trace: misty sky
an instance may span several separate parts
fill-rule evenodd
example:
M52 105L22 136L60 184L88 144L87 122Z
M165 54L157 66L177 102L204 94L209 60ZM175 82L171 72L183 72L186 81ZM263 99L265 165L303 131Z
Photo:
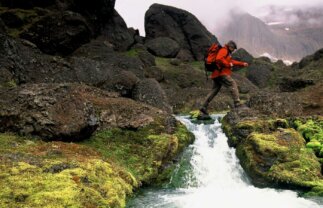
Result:
M116 0L115 8L126 22L128 27L132 27L139 30L141 35L144 35L144 14L153 3L157 3L177 7L188 11L196 16L211 32L215 32L217 29L222 27L229 19L228 14L231 9L246 11L255 16L261 16L267 13L265 7L269 5L298 7L302 8L316 6L318 5L323 6L323 0L252 0L136 0Z

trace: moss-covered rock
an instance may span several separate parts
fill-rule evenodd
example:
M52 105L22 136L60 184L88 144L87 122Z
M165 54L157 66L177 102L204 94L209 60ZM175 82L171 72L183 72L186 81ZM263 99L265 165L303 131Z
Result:
M315 155L313 150L319 149L322 145L316 140L311 140L312 142L308 144L299 132L293 128L294 124L286 119L270 118L242 117L241 114L235 116L230 112L222 121L225 132L229 138L229 144L237 148L237 155L241 162L243 168L251 178L254 184L261 187L273 187L295 189L302 191L307 195L322 196L323 177L322 177L320 160Z
M223 128L229 139L229 145L232 147L236 147L242 140L246 138L253 132L268 132L273 131L279 128L287 128L290 126L289 125L286 119L282 119L278 118L274 119L262 119L252 118L244 119L234 124L229 122L227 117L225 117L222 121Z
M1 170L0 173L0 184L3 188L0 194L0 207L102 207L124 207L126 195L132 193L133 188L139 186L136 178L122 167L110 162L103 160L96 151L88 147L70 143L55 142L47 143L41 141L28 138L23 138L8 134L1 134L0 161Z
M323 157L323 154L320 152L323 152L323 119L320 117L316 119L309 118L311 119L297 119L293 122L295 126L295 127L301 134L307 142L306 147L309 148L313 149L317 156L322 157Z
M194 138L182 124L177 123L173 133L166 134L164 125L156 123L137 130L124 130L117 128L98 132L89 139L80 143L46 142L37 139L20 137L13 134L0 134L0 185L3 189L0 194L0 207L120 207L125 207L126 197L142 184L147 184L157 180L163 182L171 177L169 171L174 159ZM163 177L158 178L159 174Z
M158 175L171 161L184 147L193 142L193 137L182 124L179 123L174 134L169 134L161 133L160 126L150 126L139 129L135 131L131 130L127 130L115 129L99 132L92 137L91 139L84 142L85 145L93 147L101 153L104 157L108 158L121 166L125 167L140 181L146 184L150 183L158 177Z

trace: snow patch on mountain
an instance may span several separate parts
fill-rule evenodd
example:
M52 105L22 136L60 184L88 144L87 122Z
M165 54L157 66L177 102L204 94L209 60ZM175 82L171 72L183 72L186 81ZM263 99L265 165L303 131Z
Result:
M268 53L263 53L263 54L259 56L261 57L265 57L269 58L272 62L277 62L279 59L273 56ZM282 60L285 65L290 65L294 62L293 61L287 60Z

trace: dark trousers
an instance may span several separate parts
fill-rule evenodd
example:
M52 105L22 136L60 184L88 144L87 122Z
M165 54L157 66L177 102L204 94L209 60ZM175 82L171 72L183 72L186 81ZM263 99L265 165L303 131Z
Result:
M222 85L228 88L229 88L231 95L235 104L240 103L239 94L238 88L236 83L231 76L225 75L227 76L220 76L213 79L212 78L213 84L212 91L208 94L206 99L202 106L203 108L207 109L207 108L209 104L212 100L218 93L220 90L222 86Z

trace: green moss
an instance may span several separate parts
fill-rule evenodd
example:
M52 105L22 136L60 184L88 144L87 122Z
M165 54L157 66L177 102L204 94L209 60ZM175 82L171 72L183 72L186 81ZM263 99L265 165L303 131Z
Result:
M102 160L101 157L92 150L73 143L52 142L46 143L36 139L19 137L12 134L0 134L0 141L2 145L0 147L0 186L4 188L0 193L0 207L102 207L125 207L125 202L126 196L132 193L133 188L138 186L138 182L131 174L121 167L113 163ZM47 154L54 151L59 151L60 154Z
M260 132L264 129L265 123L261 120L247 120L239 122L236 126L237 129L242 129L249 130L251 132Z
M6 82L0 85L0 89L1 87L6 88L15 88L17 85L15 81L13 80Z
M320 174L320 164L315 156L312 151L305 148L302 148L293 152L290 149L289 153L292 154L290 159L282 163L278 163L271 167L269 176L273 177L281 182L286 182L295 184L301 186L307 187L310 181L311 182L323 183L319 176Z
M321 156L321 149L323 149L323 120L321 119L316 120L310 119L309 119L305 121L297 120L293 121L296 128L302 135L306 140L308 142L305 146L314 150L317 156Z
M10 165L2 165L2 176L0 180L1 187L5 187L0 194L0 206L3 207L54 207L86 207L86 205L91 205L91 207L125 207L125 194L130 194L136 181L125 180L121 177L119 172L115 171L110 164L101 160L90 160L86 162L78 163L78 167L64 170L58 173L51 173L47 172L41 167L22 162L14 163ZM56 161L46 161L48 164Z
M0 186L3 187L0 193L0 207L121 207L125 207L126 196L130 195L132 191L143 183L147 184L153 181L161 182L168 182L175 166L172 160L189 144L193 142L194 137L182 124L178 123L172 134L165 134L165 126L159 123L154 124L137 130L112 129L99 132L90 139L77 144L60 142L45 142L37 139L20 137L12 134L0 134Z
M190 111L189 114L191 119L197 119L200 113L199 110L194 110L196 111Z
M130 57L138 57L138 49L132 49L127 51L126 50L125 55L126 55Z
M180 151L192 141L192 137L184 126L179 125L174 135L164 134L159 134L158 131L150 126L136 130L127 130L115 129L99 132L89 140L83 144L96 148L106 158L108 158L121 166L125 167L136 177L138 181L142 181L149 184L152 179L156 178L162 165L166 161L171 160Z
M313 139L315 139L321 142L321 139L323 143L323 136L322 138L323 132L323 120L319 120L315 121L311 119L310 119L303 123L302 121L298 120L294 121L294 123L297 129L303 136L307 141L309 141Z
M156 66L163 68L164 68L175 67L173 66L169 63L169 61L171 59L165 58L157 57L155 58L156 64Z
M204 72L204 62L202 61L195 61L187 63L194 68L198 70L200 70Z

